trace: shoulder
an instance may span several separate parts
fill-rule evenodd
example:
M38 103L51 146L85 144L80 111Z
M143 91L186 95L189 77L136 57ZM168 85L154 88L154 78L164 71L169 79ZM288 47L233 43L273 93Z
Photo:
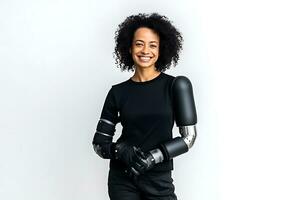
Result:
M174 79L175 77L175 76L168 74L164 72L161 72L163 77L167 79Z
M126 81L125 81L118 83L112 85L112 88L115 90L117 90L126 86L128 81L127 79Z
M130 91L129 84L130 86L129 81L130 80L127 80L111 85L110 91L114 97L114 98L119 99L122 94L128 92L129 89Z
M175 77L174 78L174 82L179 82L182 83L180 82L185 83L190 82L190 79L188 77L184 76L177 76Z
M167 82L168 86L169 84L170 86L176 77L172 75L168 74L162 72L162 79L166 81L164 82Z
M181 75L175 76L164 73L163 74L164 78L172 81L172 84L176 83L175 82L180 84L181 83L190 83L190 81L188 77Z
M182 75L176 76L171 75L164 73L165 78L174 81L172 82L186 83L190 82L190 79L187 77Z
M190 79L185 76L177 76L173 79L172 84L172 88L176 90L184 89L188 88L192 88L192 85Z

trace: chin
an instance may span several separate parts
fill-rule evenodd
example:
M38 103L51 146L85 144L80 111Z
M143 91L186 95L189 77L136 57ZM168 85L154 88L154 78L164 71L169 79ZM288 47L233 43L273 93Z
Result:
M149 68L155 65L151 64L138 64L137 62L137 66L141 68Z

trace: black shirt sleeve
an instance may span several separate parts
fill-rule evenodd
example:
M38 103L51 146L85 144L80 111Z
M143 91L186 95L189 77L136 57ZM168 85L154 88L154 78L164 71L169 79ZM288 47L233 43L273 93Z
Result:
M114 95L113 86L109 91L106 97L103 107L102 111L101 116L100 118L108 120L115 124L117 124L119 122L118 113L118 109L116 104L116 100Z
M103 158L108 159L110 159L114 157L113 150L113 141L112 143L114 132L115 134L115 126L118 122L118 110L116 104L116 103L113 92L113 88L111 88L108 93L105 100L102 111L101 116L96 129L96 133L94 135L93 142L93 146L96 153Z

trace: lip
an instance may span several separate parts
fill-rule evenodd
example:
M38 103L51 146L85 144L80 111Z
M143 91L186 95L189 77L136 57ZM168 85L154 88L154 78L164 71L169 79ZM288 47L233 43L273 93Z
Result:
M147 56L141 55L143 56L137 56L139 61L139 62L146 63L151 62L151 58L152 60L153 56Z
M139 59L141 57L146 57L151 59L153 56L148 56L142 55L138 55Z

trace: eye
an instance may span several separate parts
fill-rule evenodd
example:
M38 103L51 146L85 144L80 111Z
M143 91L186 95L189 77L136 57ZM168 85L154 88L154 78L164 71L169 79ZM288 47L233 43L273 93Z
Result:
M136 43L136 46L140 47L141 46L144 44L140 43Z
M157 45L150 45L151 48L157 48Z

